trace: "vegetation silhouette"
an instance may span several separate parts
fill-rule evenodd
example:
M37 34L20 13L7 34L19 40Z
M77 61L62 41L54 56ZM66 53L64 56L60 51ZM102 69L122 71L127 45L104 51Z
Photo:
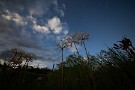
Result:
M57 67L52 69L46 68L33 67L28 64L30 62L37 59L37 56L32 53L27 53L27 52L17 48L12 48L14 49L4 51L0 53L0 89L3 90L35 90L61 90L59 89L66 90L76 90L74 89L81 90L134 90L135 88L134 84L135 82L135 49L130 39L126 38L124 38L120 41L119 41L107 50L102 50L99 54L95 55L89 55L89 53L86 47L85 42L85 41L89 39L89 34L83 33L75 33L77 34L72 34L68 36L64 39L60 40L57 45L61 49L61 53L62 57L61 63L57 64ZM74 45L76 51L75 53L70 55L64 60L64 49L68 47L72 47ZM77 45L79 45L83 47L85 51L86 57L86 58L82 56L77 47Z
M61 75L62 79L61 77L61 89L64 90L64 82L63 69L63 65L64 59L63 55L64 49L68 47L68 44L67 44L65 39L60 40L57 44L57 47L61 49L62 57L61 55L62 59L61 72L62 72Z

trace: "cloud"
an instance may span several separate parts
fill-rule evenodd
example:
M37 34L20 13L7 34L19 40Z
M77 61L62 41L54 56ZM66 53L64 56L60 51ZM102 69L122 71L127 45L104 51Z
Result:
M63 10L59 10L60 15L64 17L65 14Z
M66 7L64 3L62 5L63 9L67 8Z
M48 19L48 23L47 21L46 25L38 25L36 21L37 20L33 20L35 19L31 17L30 19L31 19L34 24L33 24L32 28L38 32L43 33L47 33L45 34L52 32L55 34L60 34L62 31L64 27L63 27L61 22L59 18L58 17L54 17L50 19ZM68 32L69 31L64 30L64 31L65 36Z
M14 0L12 2L7 0L4 0L0 1L0 8L4 9L0 12L2 12L1 18L2 17L5 19L15 23L18 25L26 26L27 27L31 28L36 31L42 33L48 33L53 32L54 34L58 34L63 33L65 36L68 32L68 30L64 30L65 28L65 27L58 17L57 15L64 16L64 12L63 9L65 9L65 5L63 3L60 8L57 1L58 0L41 0L43 1L36 0L31 2L31 0L26 0L22 1ZM52 17L54 18L49 18ZM15 3L12 3L13 2ZM15 6L17 7L14 7Z
M43 26L42 26L34 24L33 27L33 29L39 32L44 33L50 33L49 29L47 28L49 27Z
M57 17L53 17L53 18L48 20L48 27L52 30L54 30L52 31L56 34L59 34L62 30L62 25L60 19Z
M59 14L60 16L64 15L64 13L63 8L60 8L58 4L58 1L56 0L44 0L40 1L42 0L38 1L40 0L36 0L33 2L31 3L33 4L29 3L30 5L28 11L30 15L35 15L40 16L48 14L50 14L51 16L52 12L55 13Z
M41 49L40 45L41 41L41 40L38 34L35 34L31 32L32 31L28 29L30 28L25 27L23 23L23 21L24 21L26 20L20 21L22 20L20 16L19 18L19 15L11 13L7 10L6 9L6 14L10 15L10 16L14 18L8 19L2 15L4 15L3 13L0 18L1 19L0 24L0 48L1 50L5 49L9 49L17 47L20 48L36 48ZM15 15L17 16L14 16Z
M61 17L64 17L64 12L65 6L63 3L61 6L59 5L57 0L12 0L0 0L0 49L1 51L7 49L16 48L20 48L24 49L28 51L32 51L41 58L38 59L41 61L43 60L51 62L58 60L57 55L58 57L58 53L56 53L56 50L52 50L55 44L54 44L56 39L57 41L57 36L62 37L66 36L68 33L68 25L64 22L61 21Z
M18 24L23 25L27 24L27 22L24 22L23 19L19 14L15 13L14 12L12 19L14 21Z
M37 23L37 19L34 17L30 15L29 16L28 15L26 19L30 20L33 24L36 24Z
M46 6L45 11L41 3L36 3L34 6L29 8L29 14L32 15L39 15L39 16L44 14L44 13L48 11L47 9L48 9ZM38 4L39 4L39 5L38 6Z
M12 25L13 26L7 25L1 22L0 25L1 23L0 34L0 46L3 46L3 48L10 49L10 48L19 47L34 48L40 48L40 45L37 44L40 43L40 42L39 38L35 35L35 36L27 31L24 30L20 28L20 30L16 28L16 27Z
M5 10L5 12L6 14L1 15L3 18L10 21L11 20L15 22L17 24L22 25L26 25L28 23L24 21L26 20L22 19L24 18L22 17L17 13L13 12L12 13L8 10Z
M54 17L50 19L48 19L48 23L47 21L46 25L37 25L36 21L35 19L34 21L32 17L31 18L33 21L34 23L33 27L32 28L37 31L41 33L47 33L45 34L52 32L55 34L59 34L63 32L64 35L67 35L68 33L68 29L67 31L64 25L60 20L60 18L59 18L55 16L56 17Z
M75 47L70 47L69 51L70 49L70 53L71 51L72 53L76 52L76 51Z
M9 9L11 11L15 11L15 10L19 12L26 11L26 13L28 13L30 15L35 15L40 16L53 13L52 15L55 13L60 14L59 11L59 10L63 10L64 9L63 5L61 8L59 4L58 6L58 1L56 0L33 0L35 1L31 0L11 0L13 1L9 0L1 0L0 3L1 10L2 9Z
M43 61L37 60L35 61L34 61L30 63L29 62L29 66L33 66L34 68L38 68L36 67L41 68L46 68L47 66Z
M68 34L68 30L63 30L63 34L66 35Z
M73 43L72 47L69 47L69 51L72 53L78 52L77 51L74 44ZM79 51L80 48L77 44L76 46Z
M65 4L61 4L63 5L60 7L59 6L57 0L53 0L53 3L55 6L54 10L59 14L60 14L60 16L64 17L65 13L64 13L63 9L65 9Z
M8 15L2 15L2 17L8 20L11 20L12 18L12 16Z

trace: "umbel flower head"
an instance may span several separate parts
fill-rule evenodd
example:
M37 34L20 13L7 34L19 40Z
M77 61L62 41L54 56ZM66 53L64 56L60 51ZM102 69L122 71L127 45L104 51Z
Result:
M66 39L68 44L72 46L72 43L81 44L81 46L84 41L89 39L89 34L83 33L85 32L79 32L81 33L72 34L68 36L67 37Z
M89 34L87 34L83 32L82 32L78 34L79 40L79 42L82 46L82 44L84 41L89 39Z

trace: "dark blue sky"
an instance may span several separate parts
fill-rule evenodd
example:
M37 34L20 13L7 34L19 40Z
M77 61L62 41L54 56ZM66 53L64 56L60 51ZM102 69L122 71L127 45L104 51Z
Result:
M81 32L85 32L90 34L90 38L86 43L88 50L90 54L96 54L100 52L100 50L106 50L108 45L110 48L113 44L124 37L128 37L129 38L135 43L135 37L134 39L135 33L135 0L0 0L0 51L17 47L18 48L20 48L29 52L33 52L40 58L32 65L36 65L40 64L41 68L45 66L45 63L48 67L52 67L52 64L57 63L61 61L60 51L56 48L56 42L69 34ZM66 50L65 54L66 56L74 51L74 48L69 48L71 49ZM78 45L79 50L83 53L83 48L79 47Z
M111 46L111 45L125 36L131 38L131 40L135 41L135 37L134 39L135 33L135 1L133 0L75 0L61 0L65 5L65 16L64 18L68 24L70 33L82 32L86 32L90 34L90 39L88 44L87 45L89 48L91 52L89 53L94 54L98 52L102 49L106 49L107 48L105 45Z

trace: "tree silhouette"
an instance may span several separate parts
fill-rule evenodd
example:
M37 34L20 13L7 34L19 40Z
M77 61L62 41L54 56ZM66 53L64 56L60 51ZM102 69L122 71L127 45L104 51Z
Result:
M31 53L25 53L23 56L23 57L25 61L25 66L26 64L28 67L28 62L32 62L32 61L37 59L37 56L35 54Z
M24 66L25 65L29 64L27 63L31 61L32 63L32 61L37 59L36 55L35 55L32 53L28 53L18 48L13 48L13 49L6 51L5 56L5 57L1 59L6 60L7 63L8 61L8 65L13 67L14 68L19 67L17 66L22 66L22 62L23 64L25 62Z

